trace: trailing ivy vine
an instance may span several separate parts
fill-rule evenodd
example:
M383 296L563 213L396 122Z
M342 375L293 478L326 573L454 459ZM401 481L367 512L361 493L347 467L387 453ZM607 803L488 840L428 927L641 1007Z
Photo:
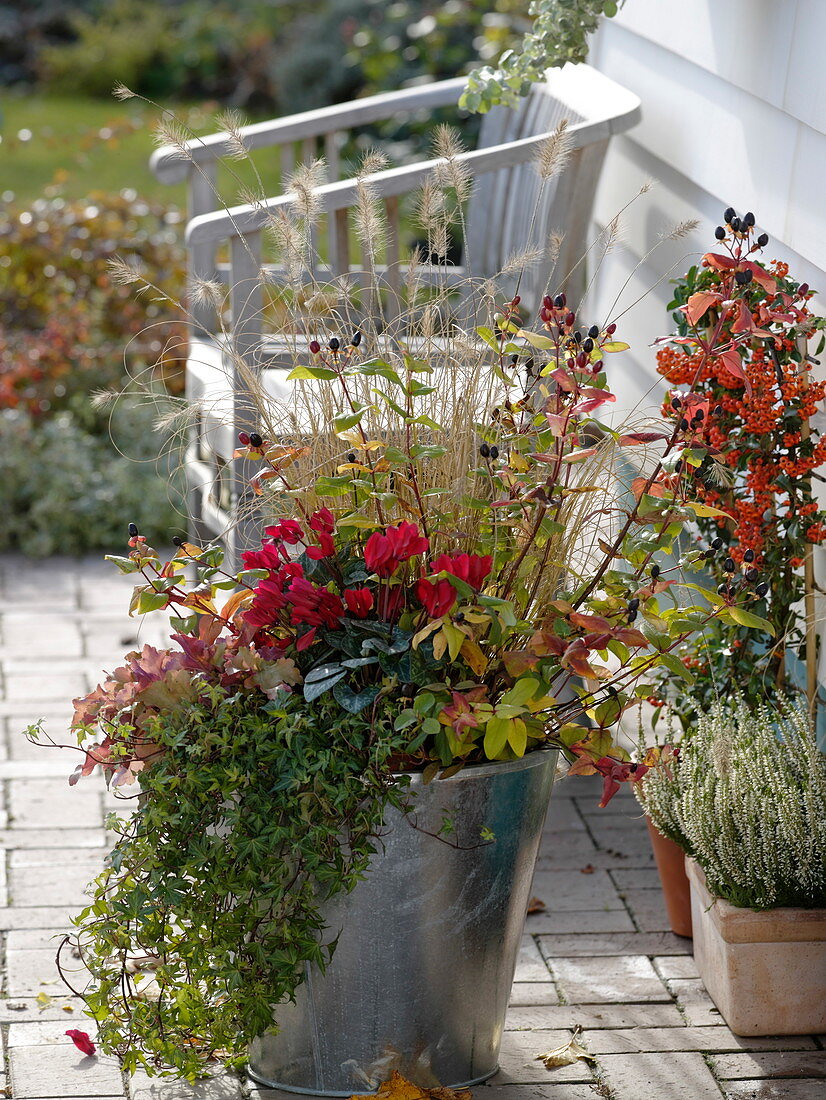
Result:
M533 20L531 31L524 36L520 52L510 50L501 55L497 67L485 66L471 72L460 105L474 112L484 113L497 104L513 106L528 93L532 85L542 81L548 68L562 66L568 62L584 62L588 52L588 38L600 25L602 18L615 16L625 0L532 0L528 11Z
M122 1057L125 1070L169 1068L193 1080L212 1057L234 1066L244 1062L248 1042L275 1024L277 1004L294 996L307 960L324 967L331 957L337 929L326 930L319 909L325 898L354 887L375 850L385 808L404 802L404 785L390 781L387 760L409 742L409 733L395 732L388 712L376 706L371 724L361 715L348 715L332 702L309 704L299 696L264 704L256 694L231 694L216 685L196 704L166 712L152 723L151 735L163 751L142 776L141 812L130 819L116 815L110 825L120 835L104 872L95 880L92 903L79 915L73 945L92 976L83 996L98 1025L101 1044Z

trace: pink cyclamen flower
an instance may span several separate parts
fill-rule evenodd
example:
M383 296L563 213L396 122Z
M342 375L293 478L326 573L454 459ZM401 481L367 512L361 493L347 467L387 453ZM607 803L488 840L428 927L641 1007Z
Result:
M96 1052L96 1048L90 1037L86 1032L75 1029L68 1029L65 1033L72 1041L78 1050L87 1056L93 1056Z
M367 568L381 577L389 577L399 564L425 552L429 545L428 540L420 534L418 527L414 523L402 522L397 527L387 527L384 533L376 532L369 538L364 548L364 558Z

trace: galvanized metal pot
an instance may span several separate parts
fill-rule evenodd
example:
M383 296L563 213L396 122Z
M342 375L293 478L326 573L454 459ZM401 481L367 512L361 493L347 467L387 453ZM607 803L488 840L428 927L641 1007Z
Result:
M412 776L409 814L388 811L382 843L366 876L350 894L334 898L324 912L330 937L341 933L333 959L324 974L309 964L295 1002L277 1008L279 1034L259 1036L250 1049L250 1075L271 1088L327 1096L343 1096L374 1090L395 1068L417 1084L455 1087L482 1082L496 1072L506 1009L523 927L533 872L556 765L556 750L535 752L516 762L470 767L450 778L423 785L419 775ZM447 819L454 830L436 837ZM482 839L485 828L495 834L493 842Z

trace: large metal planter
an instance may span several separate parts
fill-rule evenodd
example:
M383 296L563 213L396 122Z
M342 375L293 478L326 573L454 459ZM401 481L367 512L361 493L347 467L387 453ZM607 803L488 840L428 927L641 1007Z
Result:
M334 898L324 912L330 937L341 932L334 958L324 974L309 964L295 1004L278 1007L279 1032L256 1039L250 1050L250 1075L269 1087L328 1096L344 1096L372 1090L395 1068L418 1084L456 1086L481 1082L496 1072L504 1021L542 828L554 777L557 752L536 752L516 762L467 768L451 778L423 785L419 775L412 776L409 818L393 809L386 818L381 850L374 857L367 875L350 894ZM455 830L435 838L448 819ZM480 835L486 827L496 839L486 844Z

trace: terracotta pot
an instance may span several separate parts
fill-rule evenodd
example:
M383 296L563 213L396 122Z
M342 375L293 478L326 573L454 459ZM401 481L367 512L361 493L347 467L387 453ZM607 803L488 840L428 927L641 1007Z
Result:
M688 938L692 938L692 918L689 881L685 869L685 858L682 849L673 841L663 836L646 815L646 821L665 898L671 929L675 934Z
M819 1034L826 1030L826 999L822 993L826 969L826 909L779 908L760 911L736 907L709 894L701 868L691 859L685 860L690 883L694 936L694 955L701 978L729 1028L736 1034L746 1036Z

